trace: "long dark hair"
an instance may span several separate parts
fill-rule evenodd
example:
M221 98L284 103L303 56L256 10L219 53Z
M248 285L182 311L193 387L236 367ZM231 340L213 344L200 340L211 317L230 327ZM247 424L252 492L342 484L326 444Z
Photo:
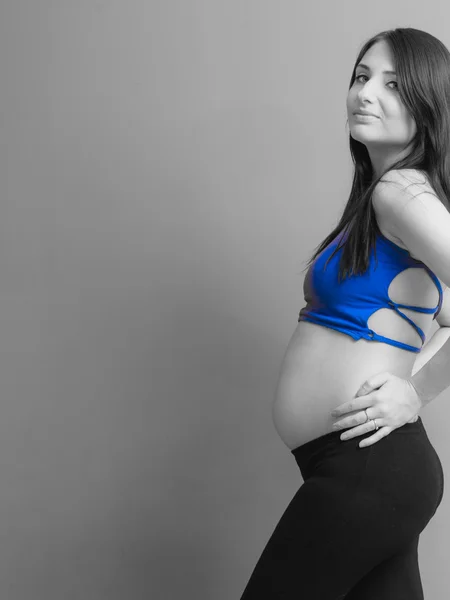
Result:
M333 254L343 246L339 267L339 281L352 274L362 274L368 269L370 252L375 246L376 235L380 233L371 200L374 188L389 170L415 169L423 172L436 195L448 210L450 194L450 53L442 42L430 34L413 28L398 28L379 33L366 42L360 51L353 69L349 89L354 84L356 68L366 52L378 41L385 40L389 45L394 58L398 89L401 99L417 124L417 132L411 143L411 150L408 156L398 161L372 181L374 175L369 155L365 145L349 136L350 150L354 166L353 182L350 195L339 223L317 248L303 271L307 269L324 248L342 232L346 231L346 241L339 243Z

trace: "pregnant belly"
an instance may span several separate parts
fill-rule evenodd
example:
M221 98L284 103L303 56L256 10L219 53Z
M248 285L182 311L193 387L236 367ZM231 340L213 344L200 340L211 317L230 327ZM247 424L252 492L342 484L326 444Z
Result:
M410 377L417 354L386 344L362 339L358 340L340 332L302 320L297 326L291 338L282 362L272 410L273 422L278 433L285 444L291 449L332 431L332 426L337 419L329 415L333 409L353 398L360 387L370 376L385 371L404 378Z

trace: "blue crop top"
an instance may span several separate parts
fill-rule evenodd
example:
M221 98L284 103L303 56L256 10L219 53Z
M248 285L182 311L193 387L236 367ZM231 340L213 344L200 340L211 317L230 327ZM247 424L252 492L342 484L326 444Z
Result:
M325 270L324 265L344 235L340 233L316 258L306 274L303 288L306 305L300 311L298 321L304 320L337 330L350 336L357 340L361 338L382 342L414 352L419 353L425 341L424 331L398 309L405 308L424 313L435 313L433 319L438 315L442 305L443 291L439 279L424 263L411 257L408 250L402 248L381 234L376 235L377 266L372 248L370 255L369 266L365 273L348 277L339 283L338 278L339 261L343 248L340 248L330 260ZM438 288L439 294L439 305L434 308L425 308L396 303L391 300L388 294L389 283L403 270L414 267L426 269ZM422 339L422 346L418 348L414 346L382 336L367 327L369 316L381 308L391 308L414 327Z

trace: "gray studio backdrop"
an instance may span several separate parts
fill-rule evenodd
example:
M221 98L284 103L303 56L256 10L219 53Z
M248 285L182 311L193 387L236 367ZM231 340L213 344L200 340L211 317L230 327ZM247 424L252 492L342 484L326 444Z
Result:
M416 13L410 3L382 0L367 20L356 2L305 5L294 1L3 0L0 10L1 137L0 188L0 598L7 600L177 600L237 600L271 531L302 481L295 463L273 428L270 411L280 362L303 302L301 273L311 252L335 224L348 197L351 175L345 101L353 60L366 37L394 25L425 28L448 44L449 7L430 1ZM445 494L440 510L423 535L419 549L426 597L433 600L446 598L450 500ZM450 476L450 394L445 392L421 413L430 436Z

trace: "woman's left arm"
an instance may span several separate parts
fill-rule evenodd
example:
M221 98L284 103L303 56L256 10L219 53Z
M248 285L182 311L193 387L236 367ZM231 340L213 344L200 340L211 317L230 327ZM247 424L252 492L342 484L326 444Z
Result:
M373 196L373 203L377 213L382 214L385 221L389 222L391 231L397 236L414 256L422 261L446 286L450 288L450 213L428 184L417 195L409 191L410 186L403 186L406 178L402 171L390 171L386 182L376 186ZM430 342L424 346L420 353L423 357L418 359L418 365L424 365L408 378L415 389L424 406L450 386L450 344L447 330L447 326L437 331Z

